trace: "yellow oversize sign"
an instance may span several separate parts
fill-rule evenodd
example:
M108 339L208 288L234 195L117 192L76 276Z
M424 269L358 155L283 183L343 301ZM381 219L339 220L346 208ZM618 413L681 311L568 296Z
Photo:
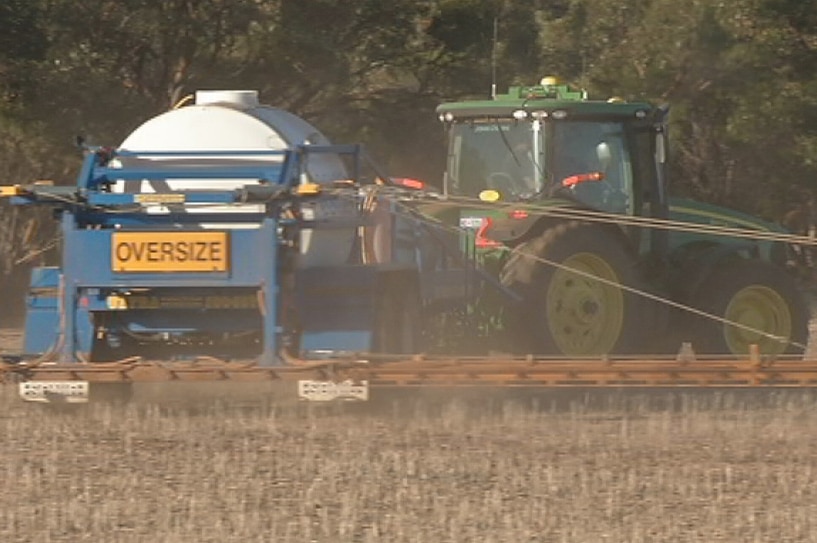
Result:
M226 232L119 232L113 233L111 250L112 268L113 272L226 272L229 268L229 257L228 236Z

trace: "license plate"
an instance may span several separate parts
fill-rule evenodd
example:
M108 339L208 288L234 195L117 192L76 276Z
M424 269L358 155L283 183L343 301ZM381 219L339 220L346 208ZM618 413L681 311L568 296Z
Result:
M479 229L482 225L484 218L482 217L460 217L459 222L460 228L465 229L469 229L474 230Z
M318 402L341 400L362 401L368 401L369 397L369 392L368 381L363 381L355 382L348 380L341 382L324 381L316 380L300 380L298 383L298 398L304 400Z
M45 403L87 403L89 395L89 383L85 381L27 381L19 384L19 393L21 398L26 401Z
M228 236L226 232L213 231L201 232L116 232L112 234L111 265L114 272L132 273L137 272L226 272L229 268L229 255Z

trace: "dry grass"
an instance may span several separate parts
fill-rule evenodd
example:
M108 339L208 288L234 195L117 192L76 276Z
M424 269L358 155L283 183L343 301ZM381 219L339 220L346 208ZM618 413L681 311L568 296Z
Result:
M186 390L169 385L142 387L128 405L96 404L71 412L58 412L20 403L9 388L0 388L0 486L0 542L130 542L411 541L684 542L817 541L817 455L817 396L805 392L717 393L543 393L446 399L442 396L385 397L367 406L308 407L270 399L279 391L260 387L245 389L240 402L235 389Z

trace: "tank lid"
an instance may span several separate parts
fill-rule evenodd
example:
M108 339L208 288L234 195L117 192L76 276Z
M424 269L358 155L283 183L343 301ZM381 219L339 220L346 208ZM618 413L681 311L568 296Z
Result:
M244 108L251 108L259 106L258 92L253 90L204 90L195 92L195 104L200 105L215 104L219 103L224 104L229 104Z

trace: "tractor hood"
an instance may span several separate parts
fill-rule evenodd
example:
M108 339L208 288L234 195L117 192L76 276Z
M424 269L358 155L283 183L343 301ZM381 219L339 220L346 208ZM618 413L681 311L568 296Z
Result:
M669 220L674 221L718 227L728 229L751 230L772 233L789 233L782 225L753 216L736 210L685 198L669 198ZM670 230L669 235L669 247L670 251L679 246L695 242L716 242L739 246L744 245L748 247L756 246L763 256L781 264L780 260L784 258L785 251L781 243L769 241L760 241L749 238L740 238L730 237L677 230Z
M670 218L672 220L726 227L783 233L788 231L780 225L736 210L685 198L670 198L669 204Z

